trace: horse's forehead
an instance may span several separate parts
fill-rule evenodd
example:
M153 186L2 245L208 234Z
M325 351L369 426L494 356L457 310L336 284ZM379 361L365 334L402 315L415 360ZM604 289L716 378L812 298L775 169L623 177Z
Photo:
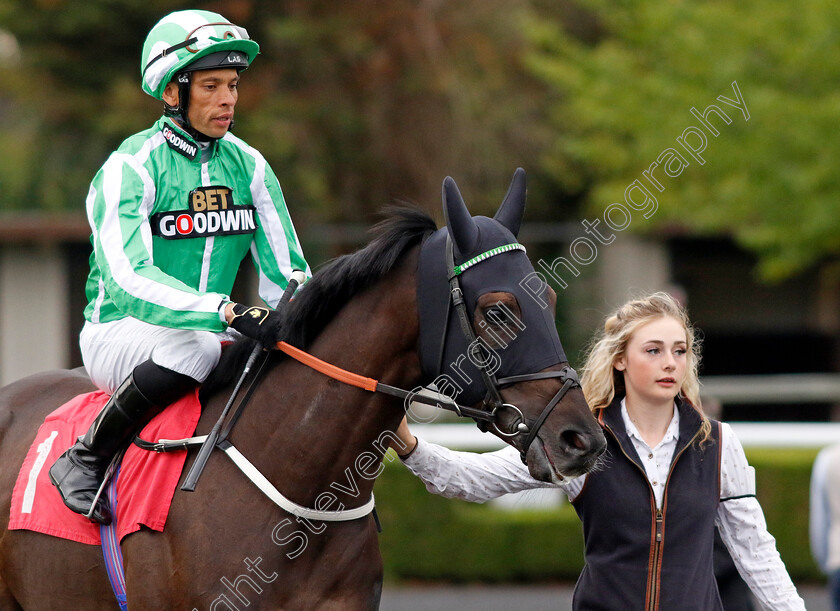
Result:
M462 260L455 260L456 264L462 263L467 260L490 249L500 246L517 242L516 238L507 228L497 221L491 218L483 216L474 216L473 219L478 230L478 239L476 244L470 252L461 253ZM445 244L446 238L449 234L448 226L439 229L433 234L434 242L440 241Z
M475 290L490 283L498 290L505 290L516 285L520 278L533 270L527 256L520 252L500 257L490 257L482 260L480 264L470 268L470 273L460 277L466 292L472 293L471 306L474 306ZM472 217L478 229L478 239L475 246L468 252L458 254L457 250L453 253L455 257L454 264L458 265L498 247L516 243L517 239L507 228L494 219L482 216ZM431 235L424 248L422 257L427 263L420 267L436 268L440 280L446 285L446 278L449 272L445 254L446 242L449 234L446 226ZM432 260L438 263L431 264Z
M510 293L518 301L520 322L517 335L496 352L501 361L496 375L502 377L534 373L567 360L555 327L553 309L540 292L533 291L533 266L525 253L517 249L487 253L493 249L518 242L516 237L500 223L487 217L473 217L479 236L470 252L456 254L455 265L460 265L482 254L488 253L457 276L470 317L481 295L498 292ZM462 372L467 383L457 399L469 405L479 401L486 391L479 373L473 364L465 363L462 357L469 353L466 338L457 321L457 314L449 306L451 288L447 279L452 270L445 254L447 231L445 227L431 236L424 245L420 258L418 280L418 297L420 320L420 351L424 375L431 379L440 374L451 376ZM456 365L465 369L452 370Z
M477 249L482 252L488 249L507 244L517 242L516 238L509 230L496 220L487 217L480 216L473 217L479 232L479 237Z

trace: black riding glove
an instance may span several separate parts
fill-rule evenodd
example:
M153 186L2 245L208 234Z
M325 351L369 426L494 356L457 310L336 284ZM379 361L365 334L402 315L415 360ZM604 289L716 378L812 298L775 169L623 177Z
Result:
M254 306L247 306L236 302L232 307L233 317L228 326L249 337L258 341L267 349L274 349L277 342L284 338L284 316L278 311L264 307Z

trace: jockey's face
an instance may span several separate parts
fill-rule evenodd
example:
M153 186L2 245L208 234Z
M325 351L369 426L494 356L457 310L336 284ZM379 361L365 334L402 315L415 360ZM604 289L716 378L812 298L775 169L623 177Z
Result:
M201 133L213 138L221 138L227 133L233 120L235 105L238 99L238 91L239 75L236 69L230 68L197 71L192 74L188 115L192 127Z
M221 138L227 133L233 120L235 105L238 99L239 74L233 67L209 70L199 70L192 73L188 109L188 118L193 129L211 138ZM179 86L173 81L168 84L163 95L163 100L171 106L179 106Z

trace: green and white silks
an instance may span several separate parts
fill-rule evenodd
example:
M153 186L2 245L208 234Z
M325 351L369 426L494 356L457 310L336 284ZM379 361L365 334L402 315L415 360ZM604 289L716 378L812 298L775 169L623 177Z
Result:
M215 149L206 163L200 163L196 142L166 118L161 118L154 126L125 140L94 177L87 198L87 216L92 229L91 271L87 281L85 317L90 322L107 322L131 316L155 325L216 332L226 329L217 309L228 298L241 262L250 250L259 273L259 294L272 308L280 298L293 268L309 272L276 176L261 154L230 132L212 145Z

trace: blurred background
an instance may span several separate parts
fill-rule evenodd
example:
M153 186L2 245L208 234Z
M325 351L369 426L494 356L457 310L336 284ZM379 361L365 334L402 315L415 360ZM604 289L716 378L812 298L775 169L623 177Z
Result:
M419 204L442 222L440 188L444 176L454 176L473 214L493 215L517 166L528 172L529 202L521 237L532 260L559 295L557 326L573 366L606 312L632 295L660 288L683 298L702 335L704 394L713 413L734 424L764 473L792 468L796 494L772 478L758 490L784 557L798 580L820 583L807 549L807 474L816 451L840 436L840 222L837 121L840 116L840 4L826 0L669 1L617 0L414 0L173 2L166 0L0 0L0 384L46 369L81 365L77 345L90 247L83 203L93 174L124 138L151 125L163 109L140 90L140 52L146 33L165 13L186 7L215 10L242 27L261 45L261 54L242 78L235 133L262 152L277 173L308 259L314 267L363 243L382 206L402 201ZM549 565L544 571L466 573L455 580L519 581L574 578L576 570ZM539 502L475 508L488 520L538 522ZM441 571L412 572L398 563L385 564L391 579L446 579ZM455 446L485 447L469 433L440 437ZM462 511L448 500L436 512ZM247 273L239 291L254 292ZM23 311L40 332L20 323ZM580 561L579 540L570 556ZM770 517L779 512L778 534Z

